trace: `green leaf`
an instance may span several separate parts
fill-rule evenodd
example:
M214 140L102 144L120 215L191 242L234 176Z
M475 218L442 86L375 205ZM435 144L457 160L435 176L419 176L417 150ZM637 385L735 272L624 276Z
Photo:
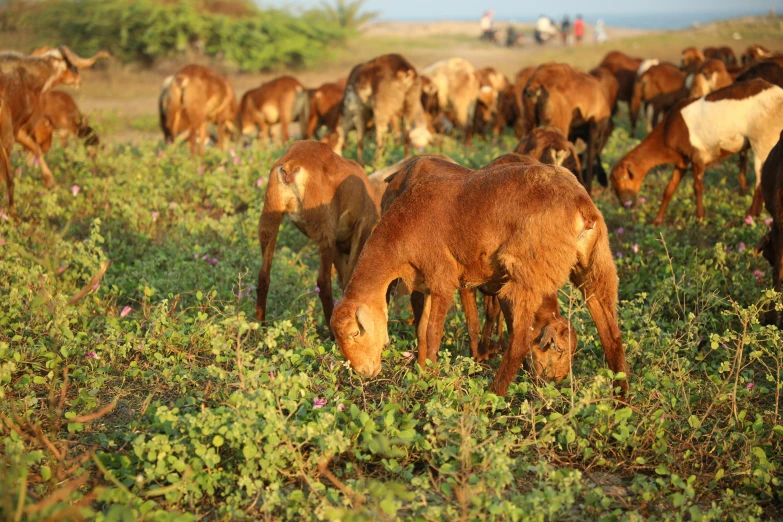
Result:
M45 465L41 467L41 478L45 481L47 481L51 479L52 473L50 467L46 465Z
M222 436L216 434L213 438L212 442L215 447L220 447L224 444L224 440Z

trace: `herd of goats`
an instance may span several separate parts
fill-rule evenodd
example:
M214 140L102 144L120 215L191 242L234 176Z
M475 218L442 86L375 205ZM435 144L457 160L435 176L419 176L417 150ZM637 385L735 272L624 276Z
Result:
M525 360L538 377L559 380L568 375L577 340L572 324L560 313L556 292L569 280L582 292L612 372L629 374L617 318L618 279L603 218L590 196L593 177L606 187L610 181L621 204L632 207L648 170L660 164L674 165L655 224L660 224L672 196L689 166L693 169L697 219L703 219L703 178L705 167L736 153L740 163L740 189L744 194L748 150L753 150L756 186L749 214L758 216L763 201L774 222L757 247L773 266L774 289L780 291L783 263L783 54L752 44L738 60L731 48L684 49L680 65L611 52L589 74L567 64L549 63L522 69L512 82L493 68L476 69L461 57L441 61L418 71L399 54L388 54L355 66L347 78L309 90L292 76L281 76L245 93L238 103L229 80L205 67L190 64L164 80L159 101L160 124L167 141L188 140L193 155L204 153L208 123L216 127L219 148L230 137L272 139L271 126L279 124L283 143L289 141L289 124L298 121L304 139L293 143L271 169L259 225L262 265L258 278L256 314L259 321L265 321L271 269L278 231L284 215L319 248L320 262L317 285L327 325L352 367L363 376L374 376L380 371L382 350L388 343L388 304L391 297L410 294L421 366L437 359L446 316L458 289L466 319L472 355L479 361L506 350L490 389L503 396ZM38 158L45 186L55 183L43 157L55 132L75 134L94 144L98 141L68 94L50 90L57 85L78 85L80 69L92 66L105 52L84 60L66 47L37 49L30 55L0 53L0 146L9 202L13 206L13 174L8 157L16 140ZM515 150L474 171L440 154L409 155L411 145L420 151L440 135L458 132L468 144L475 134L499 133L511 127L520 140ZM629 105L632 128L640 117L647 122L649 134L606 174L600 156L614 127L612 119L621 100ZM365 133L374 130L378 162L388 129L405 145L405 159L368 176L363 169ZM341 157L345 139L356 130L358 163ZM343 300L334 302L332 293L333 267L343 290ZM482 292L486 323L481 327L475 290ZM614 384L625 395L628 380L620 378ZM509 335L507 346L501 334L504 322ZM774 310L766 320L778 322Z

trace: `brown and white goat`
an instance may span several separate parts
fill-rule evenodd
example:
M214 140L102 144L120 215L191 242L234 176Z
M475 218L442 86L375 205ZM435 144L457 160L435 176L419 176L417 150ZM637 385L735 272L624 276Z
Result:
M299 119L303 139L311 139L321 127L325 125L330 133L335 132L339 115L341 101L346 87L337 83L325 83L318 87L300 93L295 104L294 113Z
M203 157L207 134L207 124L212 122L218 129L217 146L222 148L227 131L233 130L233 121L237 111L237 104L233 89L226 78L201 65L192 64L184 67L177 72L168 87L167 118L167 127L172 137L176 138L183 129L187 129L189 143L192 155L197 154L197 139L199 140L198 154Z
M68 138L72 135L82 139L87 146L96 146L99 142L98 137L90 126L86 118L82 115L73 99L68 93L60 91L52 91L43 93L41 100L44 118L41 119L35 129L33 137L43 153L47 153L51 146L54 132L58 132L63 148L67 145Z
M617 101L623 101L630 104L633 94L633 90L639 69L643 62L642 58L631 57L617 50L608 52L599 65L599 67L604 67L614 75L618 83Z
M293 119L294 113L294 102L299 95L304 93L304 87L297 79L289 75L285 75L274 79L246 92L241 99L237 116L238 126L243 136L248 136L257 130L259 141L266 140L271 141L271 126L280 123L281 137L284 144L289 141L289 125Z
M67 85L78 86L80 80L79 69L91 67L104 53L100 53L90 59L81 58L68 48L64 46L59 48L50 50L39 56L28 56L12 52L0 53L0 86L3 92L0 101L0 166L0 177L5 179L10 207L14 204L14 187L13 172L10 168L10 156L15 140L32 151L39 161L44 185L51 189L55 184L52 173L43 157L43 153L33 137L36 127L43 117L42 95L57 85ZM11 139L7 139L10 127Z
M582 182L582 170L578 154L574 146L559 129L552 127L538 127L527 136L521 140L515 149L516 153L529 156L538 161L547 164L564 167L570 171Z
M363 163L364 139L367 123L370 119L374 120L376 131L376 147L375 160L379 158L382 151L384 136L390 124L399 117L404 118L406 154L410 143L419 149L428 145L432 139L421 102L421 79L413 66L399 54L387 54L355 66L350 73L340 108L340 113L334 148L336 153L341 154L347 134L354 129L357 133L357 151L359 163Z
M325 144L310 140L295 141L271 169L258 229L262 258L262 265L258 277L256 314L259 321L265 321L271 269L279 227L285 215L306 236L317 245L320 257L320 265L317 282L327 326L330 321L333 308L332 279L332 266L335 267L341 287L345 286L353 270L362 247L373 229L380 214L379 201L373 199L374 193L364 169L355 162L338 156Z
M584 171L584 184L589 193L591 189L594 169L600 183L606 187L606 175L601 166L600 154L611 130L611 106L601 82L595 77L575 69L571 65L551 63L539 66L528 82L525 89L524 104L524 113L529 122L525 128L532 129L538 126L551 126L557 128L574 141L577 135L586 142L587 146L582 164Z
M437 360L446 315L457 288L495 287L510 321L510 343L490 390L504 396L530 350L535 313L548 295L554 295L569 279L582 290L612 371L628 373L616 311L618 281L603 218L585 190L568 170L549 165L510 165L494 166L465 176L433 176L410 187L397 198L366 243L343 297L335 309L331 324L340 350L358 373L375 377L381 369L381 353L388 342L386 292L390 283L399 278L426 296L420 328L419 363ZM617 383L625 393L628 386L625 379Z
M671 64L661 63L651 67L639 76L634 87L634 92L630 107L631 132L634 133L640 108L645 104L652 109L652 119L648 124L648 131L679 101L688 97L688 88L686 84L686 73Z
M776 292L781 292L781 280L783 280L783 132L782 130L777 143L772 149L764 162L762 170L761 190L765 207L773 219L769 232L765 235L755 249L761 251L772 267L773 286ZM766 323L780 325L777 311L773 307L767 314Z
M754 153L756 178L756 191L750 212L756 216L760 210L760 195L761 168L770 150L774 146L783 124L783 89L760 79L736 83L701 98L681 101L646 138L615 165L612 172L612 184L620 203L629 206L634 203L647 172L656 165L674 164L674 170L664 193L662 204L653 224L661 225L668 204L689 164L693 167L697 219L704 219L703 199L703 176L707 166L743 149L748 141Z

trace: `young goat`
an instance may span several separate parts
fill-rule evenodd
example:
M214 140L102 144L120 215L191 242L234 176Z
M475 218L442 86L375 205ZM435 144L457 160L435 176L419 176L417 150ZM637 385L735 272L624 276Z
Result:
M338 156L324 143L306 140L294 142L280 159L275 163L270 171L263 209L258 226L259 240L262 252L262 264L258 278L256 316L259 321L265 321L271 268L279 227L285 214L300 231L317 244L320 256L320 265L317 283L327 325L330 321L333 308L332 281L331 271L334 264L341 287L346 284L354 268L358 255L380 216L379 202L373 199L373 190L364 171L357 163Z
M652 224L661 225L668 204L688 166L693 165L695 195L698 219L704 219L703 198L703 176L707 166L743 149L747 140L755 155L756 191L750 213L756 216L760 210L761 195L758 187L761 181L761 168L783 125L783 89L759 79L734 84L697 99L686 100L677 105L646 138L615 165L611 176L614 189L620 203L629 206L633 205L645 176L650 169L660 164L675 164L672 176L665 190L660 209Z
M467 176L437 176L416 183L397 198L366 243L341 302L336 307L331 323L338 345L355 370L366 376L377 375L381 367L381 352L388 341L386 292L390 283L400 277L408 287L426 294L424 312L419 327L426 342L419 346L419 362L436 361L446 316L456 288L496 287L510 324L510 343L491 388L497 395L504 395L530 349L535 312L547 296L554 295L569 278L583 293L612 371L629 373L616 314L618 281L603 217L579 182L565 169L544 165L509 165L488 167ZM627 391L627 381L615 383Z

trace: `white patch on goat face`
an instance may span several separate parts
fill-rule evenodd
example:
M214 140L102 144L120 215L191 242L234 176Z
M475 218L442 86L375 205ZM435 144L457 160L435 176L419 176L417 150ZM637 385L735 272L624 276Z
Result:
M278 188L283 205L291 220L298 228L302 226L303 222L302 212L304 204L304 198L307 181L309 176L307 170L301 167L297 167L291 183L287 183L284 176L283 166L279 166L276 170L276 175L278 183Z
M721 150L736 153L743 147L746 138L750 138L751 144L766 141L767 136L774 135L775 142L783 125L783 89L775 86L761 92L757 95L742 99L727 99L715 101L708 101L704 98L700 98L682 109L681 114L688 130L690 143L695 148L700 159L706 164L718 159L721 155ZM762 151L766 158L767 151ZM756 154L760 152L753 149Z

